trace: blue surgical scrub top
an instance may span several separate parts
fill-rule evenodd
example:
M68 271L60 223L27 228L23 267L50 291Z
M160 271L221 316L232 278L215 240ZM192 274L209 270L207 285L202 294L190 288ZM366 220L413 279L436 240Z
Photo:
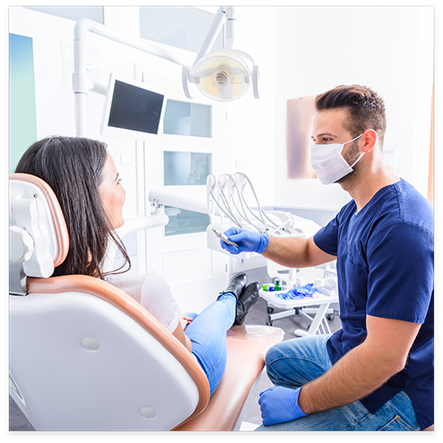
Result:
M367 336L366 315L418 323L422 325L409 354L406 367L373 393L359 401L372 413L376 412L383 404L401 391L405 391L411 399L420 428L424 429L434 423L434 251L433 206L408 183L404 179L380 189L357 214L355 201L351 201L324 227L314 237L314 242L322 250L337 257L338 288L342 328L331 336L327 344L328 354L333 364L349 351L363 342Z

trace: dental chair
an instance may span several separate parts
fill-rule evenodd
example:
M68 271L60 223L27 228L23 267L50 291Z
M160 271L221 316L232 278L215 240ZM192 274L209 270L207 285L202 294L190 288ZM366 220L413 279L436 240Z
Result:
M242 410L249 393L264 368L264 357L268 349L283 338L283 330L266 326L234 326L227 334L228 359L225 373L217 390L209 398L209 382L193 355L141 305L122 291L99 279L82 275L51 277L54 268L62 263L68 254L69 242L66 225L58 202L51 188L39 178L25 174L10 174L10 265L9 330L10 394L35 430L74 431L197 431L215 431L238 430L242 419Z

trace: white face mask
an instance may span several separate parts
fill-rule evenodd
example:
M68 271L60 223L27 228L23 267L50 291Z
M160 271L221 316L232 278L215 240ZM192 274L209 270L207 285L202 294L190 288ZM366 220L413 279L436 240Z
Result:
M352 169L365 153L364 151L355 162L350 167L341 154L345 144L347 144L361 137L365 133L363 133L351 140L342 144L315 144L311 145L311 165L323 185L330 184L335 182L353 171Z

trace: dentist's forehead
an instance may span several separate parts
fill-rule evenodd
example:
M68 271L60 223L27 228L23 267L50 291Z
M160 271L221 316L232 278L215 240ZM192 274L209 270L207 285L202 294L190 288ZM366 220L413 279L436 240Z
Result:
M344 123L348 117L348 111L342 108L340 109L331 109L318 111L315 115L313 121L312 129L312 133L313 137L319 137L325 135L337 136L346 131L347 133Z

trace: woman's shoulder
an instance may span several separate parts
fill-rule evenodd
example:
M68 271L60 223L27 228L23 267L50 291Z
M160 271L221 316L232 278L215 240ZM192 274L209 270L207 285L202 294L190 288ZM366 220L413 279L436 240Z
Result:
M105 281L117 287L135 298L139 298L142 292L155 292L159 291L166 292L170 290L170 288L165 279L155 271L151 271L146 273L133 273L109 274L105 276Z
M116 274L108 274L105 276L105 280L112 284L122 284L130 282L135 282L156 281L161 281L165 282L165 280L159 275L157 271L150 271L146 273L137 273L133 272Z
M145 308L165 326L168 331L173 332L177 326L180 316L180 310L174 299L173 295L169 286L165 279L157 271L151 271L147 273L137 273L133 272L120 274L109 274L104 278L109 283L117 287L141 304Z

